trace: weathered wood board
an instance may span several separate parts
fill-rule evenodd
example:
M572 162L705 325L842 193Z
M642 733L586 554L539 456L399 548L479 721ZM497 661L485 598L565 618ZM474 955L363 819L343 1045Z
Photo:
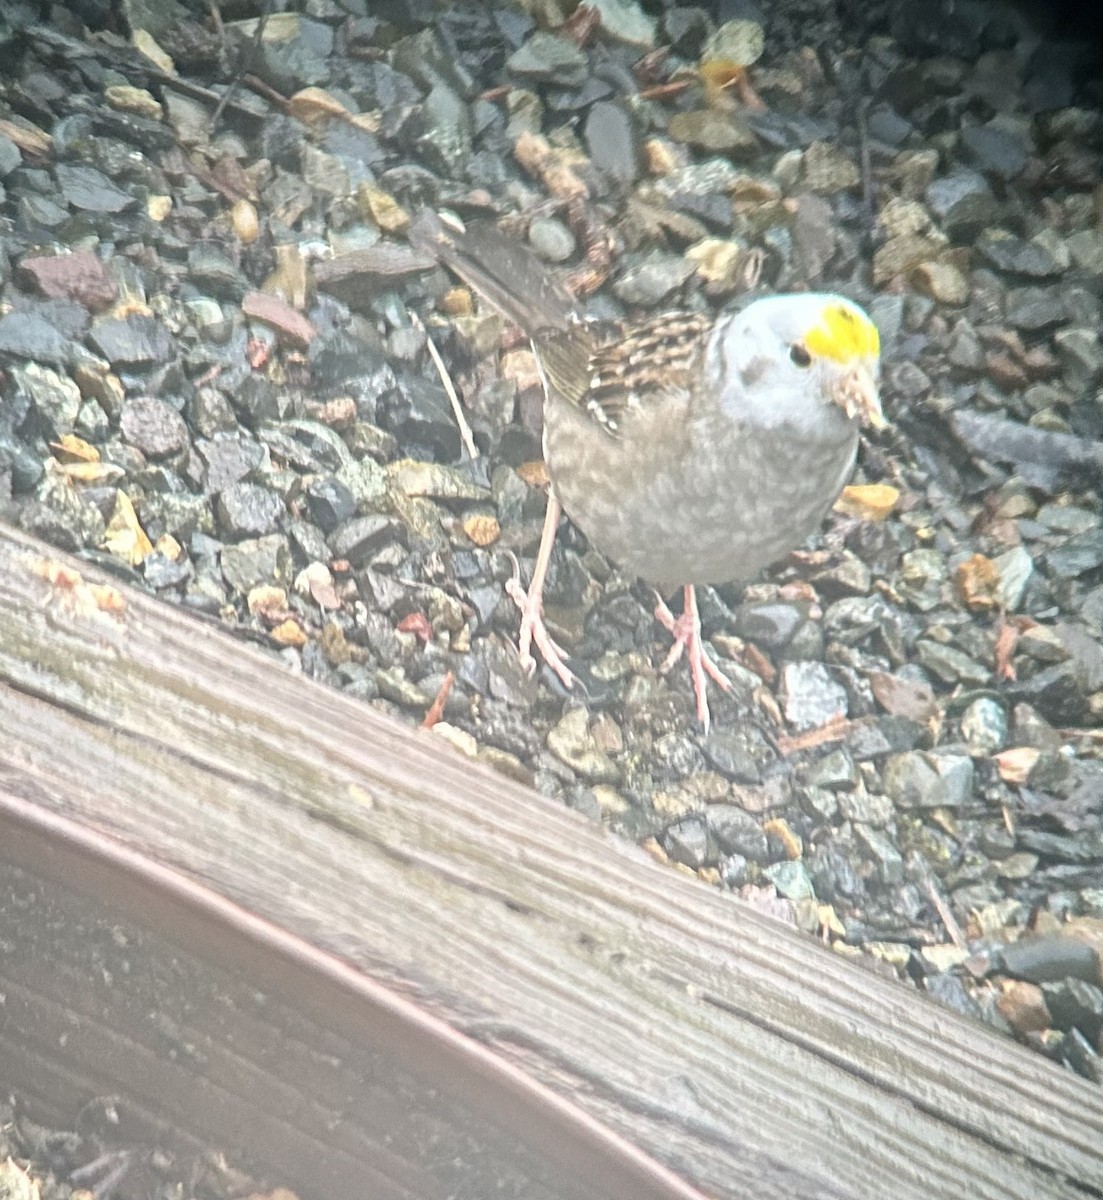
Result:
M642 852L437 743L302 678L227 633L116 584L10 531L0 532L0 789L113 839L123 850L148 856L372 978L578 1108L709 1196L789 1200L796 1197L1003 1200L1088 1197L1103 1191L1103 1093L1017 1046L720 894L651 862Z

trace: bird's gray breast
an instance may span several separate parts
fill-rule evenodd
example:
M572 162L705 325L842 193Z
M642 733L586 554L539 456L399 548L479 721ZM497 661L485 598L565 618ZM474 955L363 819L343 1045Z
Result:
M853 423L843 420L813 436L782 427L770 429L695 429L665 420L651 430L640 427L615 442L570 406L550 404L546 413L545 451L555 491L568 515L596 548L626 570L656 584L716 583L745 579L802 544L818 527L853 469L858 439Z

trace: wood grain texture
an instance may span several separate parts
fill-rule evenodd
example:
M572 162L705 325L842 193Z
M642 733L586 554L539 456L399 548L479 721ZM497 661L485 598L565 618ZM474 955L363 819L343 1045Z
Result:
M710 1195L780 1200L796 1197L1004 1200L1085 1197L1103 1190L1103 1092L905 987L880 978L726 896L678 875L579 817L455 755L431 736L407 729L284 669L277 661L186 614L124 589L122 611L104 611L44 577L43 558L61 559L12 531L0 531L0 775L5 786L186 874L364 971L569 1099Z

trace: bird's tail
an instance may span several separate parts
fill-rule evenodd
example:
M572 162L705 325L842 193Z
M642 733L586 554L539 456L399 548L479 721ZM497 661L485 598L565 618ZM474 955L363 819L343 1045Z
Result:
M414 248L442 263L505 316L532 337L541 331L566 329L577 310L573 297L551 274L545 266L526 246L502 232L493 222L482 220L463 226L444 221L429 209L419 213L411 225L409 239Z

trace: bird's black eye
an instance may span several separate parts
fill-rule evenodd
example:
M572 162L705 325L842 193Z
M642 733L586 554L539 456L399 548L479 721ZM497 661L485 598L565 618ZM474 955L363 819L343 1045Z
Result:
M789 356L792 363L802 369L807 368L812 364L812 356L803 344L797 342L792 344L789 349Z

